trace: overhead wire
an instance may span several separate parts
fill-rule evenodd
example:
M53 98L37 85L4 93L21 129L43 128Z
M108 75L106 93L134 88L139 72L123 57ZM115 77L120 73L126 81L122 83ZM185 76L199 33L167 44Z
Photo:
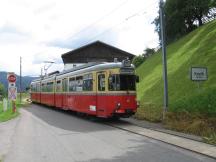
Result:
M91 42L96 38L102 35L103 35L111 30L117 26L118 26L130 20L131 19L132 19L137 16L139 16L147 13L142 11L151 6L155 4L156 3L153 3L149 5L143 9L142 9L135 13L128 16L119 23L118 23L114 25L102 32L96 35L91 38L90 39L90 40L84 43L84 44L82 45L87 44ZM76 33L69 37L71 38L76 36L88 30L93 26L103 20L107 17L113 14L114 13L127 3L130 0L126 0L120 4L113 9L109 12L94 22L90 24L86 27L82 29Z
M130 20L131 19L132 19L137 16L139 16L147 13L142 11L145 11L145 9L142 9L137 12L128 16L122 21L120 23L116 24L102 32L91 38L86 44L87 44L95 40L96 37L97 39L97 37L102 35L108 32L114 28L115 27L121 25L121 24L126 22ZM147 7L149 7L153 5L155 3L152 3L152 4Z
M101 21L107 17L111 15L127 3L129 0L126 0L124 1L117 6L109 12L103 16L99 18L99 19L94 22L90 24L86 27L82 29L76 33L71 36L72 37L74 37L88 30L89 30L90 27L93 26Z

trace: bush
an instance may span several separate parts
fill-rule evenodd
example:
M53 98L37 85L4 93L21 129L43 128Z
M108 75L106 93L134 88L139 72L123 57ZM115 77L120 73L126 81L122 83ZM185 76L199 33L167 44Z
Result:
M145 60L145 58L143 56L139 55L140 56L135 56L132 62L132 63L136 68L142 64Z

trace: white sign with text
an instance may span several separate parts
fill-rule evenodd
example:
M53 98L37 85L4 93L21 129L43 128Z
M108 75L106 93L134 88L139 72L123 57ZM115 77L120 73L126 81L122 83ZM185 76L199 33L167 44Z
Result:
M191 80L194 81L204 81L208 79L207 72L207 68L203 67L191 67Z

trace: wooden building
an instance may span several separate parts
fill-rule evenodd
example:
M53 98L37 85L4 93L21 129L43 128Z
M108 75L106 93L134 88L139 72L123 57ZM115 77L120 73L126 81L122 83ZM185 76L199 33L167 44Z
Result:
M96 42L91 43L76 49L68 52L62 55L62 59L65 65L68 64L82 64L92 62L113 62L115 57L119 61L121 61L127 58L129 58L131 61L135 55L132 54L117 48L100 41L96 41Z

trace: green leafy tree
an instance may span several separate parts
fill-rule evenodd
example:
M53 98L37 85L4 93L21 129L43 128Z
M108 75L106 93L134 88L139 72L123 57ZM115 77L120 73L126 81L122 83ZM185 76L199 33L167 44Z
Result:
M0 96L3 96L1 97L6 96L6 91L4 85L0 83Z
M155 53L155 49L153 48L147 48L144 50L143 57L148 57L154 54Z
M199 25L199 26L203 25L203 17L207 16L209 12L212 7L211 4L212 6L212 1L210 0L183 0L186 2L185 11L186 13L189 12L191 13L189 18L193 19L198 21Z
M215 10L216 4L215 0L166 0L164 7L165 16L166 36L167 42L169 43L174 41L186 34L192 31L199 26L200 26L207 20L211 20L215 18L216 16L216 8ZM158 33L160 39L160 20L158 15L153 22L155 24L155 28ZM198 25L195 23L198 22Z
M137 56L135 56L132 61L132 63L136 68L142 64L145 60L145 58L141 55Z

